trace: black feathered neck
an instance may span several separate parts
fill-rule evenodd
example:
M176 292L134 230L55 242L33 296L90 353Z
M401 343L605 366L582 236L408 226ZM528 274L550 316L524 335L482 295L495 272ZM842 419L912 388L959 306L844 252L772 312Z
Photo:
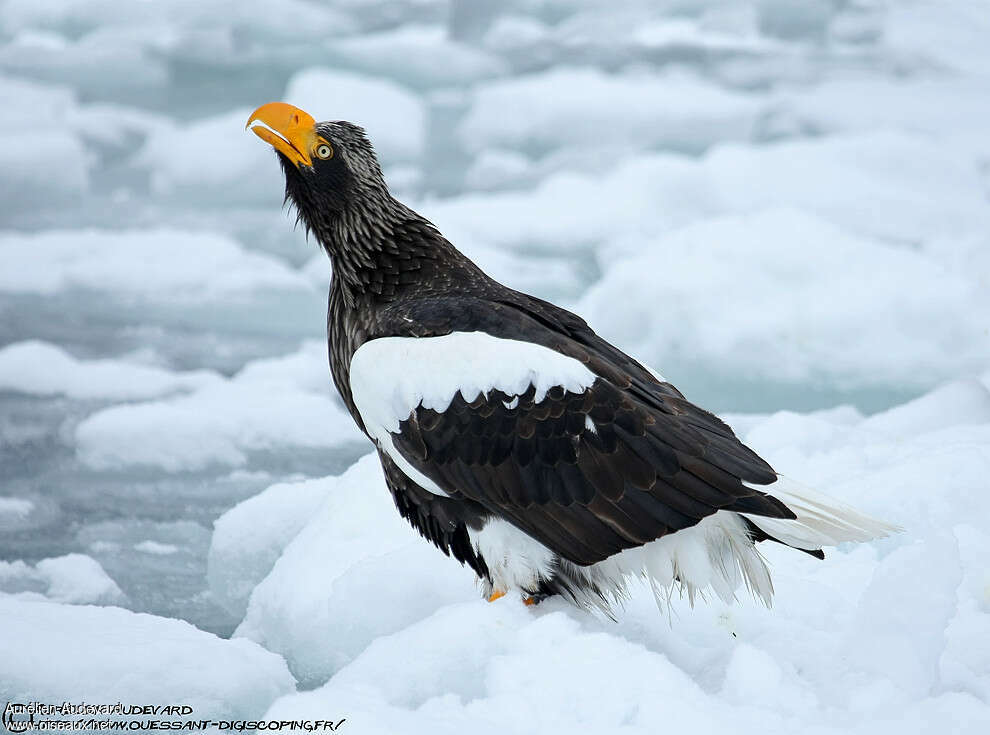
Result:
M353 307L362 300L390 301L415 291L419 295L440 292L459 283L465 284L488 278L441 235L434 225L413 210L392 197L380 175L359 180L348 172L330 186L316 186L304 180L294 165L280 156L286 175L286 198L297 210L297 219L327 252L332 264L333 287L339 291L345 307Z
M279 153L286 182L286 199L296 207L298 219L329 255L333 270L332 287L339 292L344 306L351 307L365 300L389 301L413 293L422 295L469 289L490 279L446 240L430 222L392 196L384 179L373 148L363 129L345 121L318 123L317 132L333 146L334 154L330 159L315 161L312 167L301 170Z

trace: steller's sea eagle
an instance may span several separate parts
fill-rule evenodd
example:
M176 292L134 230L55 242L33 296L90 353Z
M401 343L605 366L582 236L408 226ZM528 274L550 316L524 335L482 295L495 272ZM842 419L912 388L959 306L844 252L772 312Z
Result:
M252 113L247 125L276 150L285 176L286 197L332 261L328 317L329 360L333 381L354 420L376 446L388 486L400 513L424 536L476 572L490 601L514 589L529 603L557 593L579 605L604 608L623 597L629 578L646 578L657 595L679 588L692 598L710 588L728 602L742 583L767 604L772 594L771 576L754 543L774 540L823 559L822 546L883 536L893 528L822 496L787 483L718 418L688 401L671 383L597 335L582 319L566 310L498 283L462 254L430 222L391 196L371 145L362 128L348 122L322 122L286 103L269 103Z

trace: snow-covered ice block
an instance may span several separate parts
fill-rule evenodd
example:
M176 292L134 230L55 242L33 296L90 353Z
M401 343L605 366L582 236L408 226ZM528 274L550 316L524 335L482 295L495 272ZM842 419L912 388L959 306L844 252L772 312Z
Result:
M350 417L332 397L329 379L326 375L325 345L317 352L311 342L302 349L302 356L252 362L232 379L205 386L181 397L110 407L95 413L76 426L75 437L79 456L88 466L105 469L139 465L156 466L170 472L197 470L213 465L239 466L246 463L250 451L279 450L295 447L331 449L352 446L363 439Z
M857 233L879 237L900 243L912 244L938 237L960 238L990 229L990 209L986 204L983 181L978 163L966 152L928 136L894 131L880 131L783 142L763 146L728 144L717 146L704 157L703 165L727 211L745 213L771 207L791 206L814 213Z
M266 578L252 592L246 617L236 633L283 655L300 683L320 684L377 638L399 631L449 602L471 598L478 593L472 582L474 574L421 539L399 514L385 485L377 455L370 453L339 477L328 479L325 502L313 513L310 521L286 548Z
M74 606L0 596L0 696L4 701L178 703L190 705L199 719L259 716L273 700L294 690L294 682L282 658L246 640L224 640L182 621L135 613L115 607Z
M35 234L0 233L0 257L5 265L0 271L0 292L52 294L74 288L95 291L107 291L134 301L158 301L194 303L245 296L259 290L310 291L311 287L305 278L276 258L248 251L231 238L215 233L164 229L117 231L84 229L47 231Z
M26 498L12 497L0 497L0 519L6 518L12 521L26 518L35 508L34 502Z
M252 589L268 575L286 546L306 525L337 483L335 477L272 485L263 492L236 505L214 522L214 529L209 552L207 577L213 598L233 614L243 618Z
M990 154L990 143L987 139L984 122L990 118L990 82L985 78L937 78L879 79L871 75L856 79L847 79L827 82L805 90L781 95L780 108L774 111L781 119L771 125L787 125L821 134L856 131L897 130L935 140L946 149L968 151L983 156Z
M511 185L518 185L525 182L533 174L533 165L528 157L516 151L503 149L484 150L479 154L465 174L465 185L472 190L494 190L506 188Z
M229 202L277 202L285 189L273 150L260 143L244 126L251 112L250 108L239 108L231 112L187 123L170 125L154 131L138 154L135 162L148 170L155 193L187 200Z
M289 82L284 100L299 107L319 120L347 120L365 128L382 162L391 163L418 159L423 152L426 136L427 111L424 103L417 95L393 82L382 78L322 68L310 68L295 74Z
M975 379L957 381L943 385L918 398L869 417L862 425L863 429L894 438L908 439L918 434L956 426L990 424L990 387Z
M0 348L0 389L40 395L62 395L82 399L124 399L147 398L174 392L196 389L221 382L221 377L214 372L206 370L176 371L114 359L80 360L53 344L29 339Z
M491 605L479 601L444 607L428 618L396 634L379 639L321 689L279 699L269 710L268 717L309 716L316 712L341 712L367 732L515 733L587 730L595 732L656 732L660 722L668 722L675 701L679 726L744 731L765 713L736 711L708 694L665 657L621 636L583 628L580 618L551 603L551 611L532 614L516 599ZM608 676L602 676L603 662L610 662ZM596 682L592 692L581 686L589 681Z
M930 537L923 542L902 546L880 562L858 605L851 629L843 642L842 654L861 670L889 680L902 691L915 698L922 698L938 684L939 661L946 644L944 633L957 608L957 589L963 577L957 543L951 535ZM923 587L917 583L924 579Z
M979 518L973 522L958 524L953 529L958 550L963 580L958 588L959 604L945 631L945 649L939 660L939 680L944 687L970 693L985 702L990 700L990 640L983 632L990 627L990 534Z
M273 718L338 715L368 732L509 733L587 729L599 732L651 733L671 726L745 733L926 733L938 725L990 726L988 655L982 632L989 618L986 534L968 519L986 518L990 512L984 482L990 471L990 421L960 409L959 387L949 385L914 403L904 414L915 426L914 436L893 438L852 410L754 418L757 449L772 438L781 446L797 441L788 463L791 475L816 481L820 489L905 527L906 531L883 541L828 550L824 563L775 545L764 545L777 592L772 610L743 600L730 607L716 600L690 608L686 600L674 600L670 624L659 615L649 590L637 587L615 624L578 611L555 599L529 609L510 596L491 604L478 600L452 603L371 642L318 689L276 700L266 715ZM956 417L927 427L915 416L925 406L934 419L944 410ZM828 423L837 429L828 441L801 443L802 436L818 434ZM574 696L590 680L596 683L593 694ZM384 608L369 606L369 618Z
M983 387L965 383L945 385L908 404L866 419L823 411L809 417L784 411L761 419L745 433L742 439L785 476L833 496L865 512L904 527L907 531L881 542L887 546L905 544L913 538L939 537L964 519L985 517L988 512L985 477L990 476L990 418L973 415L986 410ZM975 411L961 409L958 401L966 395L976 404Z
M96 560L84 554L72 553L63 556L43 559L32 567L22 561L0 562L0 590L8 594L17 594L21 596L36 597L39 593L46 598L56 602L79 604L113 604L123 602L125 596L117 584Z
M549 175L529 190L466 194L446 199L421 201L417 208L435 224L455 244L465 241L519 249L525 252L554 250L569 255L595 246L604 248L619 236L629 232L656 233L724 211L713 182L696 159L672 154L654 154L625 159L600 174L562 171Z
M297 351L271 358L262 358L248 362L237 374L237 380L244 383L257 382L270 382L290 384L302 390L324 394L331 389L327 340L305 340ZM321 252L318 256L325 264L328 258Z
M768 210L748 216L719 218L673 231L654 242L631 235L618 250L632 255L611 260L601 281L589 290L577 309L607 338L640 356L669 376L702 368L724 374L722 379L755 378L772 381L814 381L846 385L899 385L922 389L961 372L976 372L990 353L990 343L983 314L990 313L990 299L977 274L951 269L924 253L849 234L819 218L794 210Z
M885 49L895 58L904 59L923 70L935 69L985 77L990 76L990 60L985 40L990 32L990 18L981 5L963 0L944 2L937 0L925 0L917 3L897 4L885 8L883 38Z
M506 70L504 62L492 55L449 38L445 29L439 26L409 25L372 34L339 39L329 49L332 56L363 72L381 75L417 87L425 88L450 85L467 84L502 74Z
M83 195L90 189L92 159L70 122L76 103L75 95L67 88L41 85L0 75L0 99L4 100L0 123L7 139L18 143L0 146L0 211L43 203L60 204ZM53 170L58 170L58 176L50 175Z
M67 82L94 97L162 103L166 88L186 90L187 78L173 66L193 64L200 69L227 71L258 63L293 67L317 55L328 37L350 34L354 27L348 12L302 0L281 0L278 13L262 0L243 0L235 17L224 6L183 0L159 3L134 3L109 0L58 0L42 3L14 0L0 7L0 24L5 30L5 43L0 44L0 68L29 76ZM212 93L222 105L226 90L217 85Z
M36 570L49 585L46 596L57 602L82 603L98 603L119 602L124 596L119 587L96 560L86 555L74 553L63 556L41 560L36 565Z
M475 152L495 147L542 151L566 145L630 148L657 147L698 152L719 141L749 139L762 103L756 96L722 89L702 79L685 74L607 74L592 68L560 68L512 79L494 81L477 86L472 105L458 131L466 147Z

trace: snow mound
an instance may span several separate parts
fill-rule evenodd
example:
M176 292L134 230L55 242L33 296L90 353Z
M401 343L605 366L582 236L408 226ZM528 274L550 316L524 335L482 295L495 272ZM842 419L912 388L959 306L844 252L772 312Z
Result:
M169 472L194 471L215 465L238 466L247 464L250 451L275 451L290 448L342 449L364 439L345 410L330 395L331 386L322 367L322 380L314 381L315 365L327 365L324 345L320 359L310 344L302 349L307 363L295 358L259 361L231 379L213 383L180 397L110 407L94 413L76 426L75 437L78 455L85 464L99 470L149 464Z
M731 607L715 599L692 608L686 599L674 600L670 624L659 615L649 589L637 588L615 624L551 599L532 609L510 595L492 604L457 596L434 600L431 609L359 643L360 652L341 654L342 643L327 640L352 633L349 620L322 590L333 576L331 599L341 593L336 542L349 550L381 547L390 564L371 568L343 559L369 585L387 580L388 595L403 573L432 581L451 570L395 567L387 550L389 534L365 517L335 518L346 539L330 532L325 508L287 549L267 580L256 590L242 633L247 632L261 598L272 609L289 593L280 614L299 641L289 663L311 683L333 673L320 689L284 696L268 709L269 718L336 716L367 732L552 732L582 728L600 732L654 732L670 724L675 701L678 726L739 732L927 732L931 722L964 722L975 727L990 726L990 710L983 701L990 684L990 651L979 634L990 622L985 573L990 537L978 523L989 511L984 480L990 470L990 414L986 407L964 410L966 397L979 406L985 398L978 383L943 387L875 422L848 409L750 418L745 438L779 469L869 513L904 526L905 532L881 541L829 550L823 563L777 545L763 545L777 588L773 610L742 599ZM383 525L394 512L380 490L363 496L362 509L378 499ZM364 630L395 614L390 606L375 607L375 615L360 624ZM372 473L375 457L369 456L340 480ZM595 681L594 696L574 697L587 681ZM323 622L303 632L304 612ZM327 498L354 505L337 487ZM349 595L349 605L360 608L360 595ZM302 648L303 634L319 652ZM286 562L294 568L292 576L279 573ZM614 662L603 677L603 662Z
M282 659L246 640L225 640L198 630L186 622L136 613L113 607L72 606L0 597L0 683L0 695L5 701L175 703L191 705L196 718L254 717L262 714L271 701L294 690L294 683Z
M766 146L727 144L713 149L704 160L705 172L711 177L727 211L742 213L786 205L816 214L854 232L907 244L948 237L961 238L990 228L990 210L986 206L979 164L965 152L924 135L884 131L830 136L819 139L786 141Z
M137 163L149 172L155 194L189 200L231 202L269 202L278 200L285 188L272 151L259 143L255 136L243 129L251 112L250 108L239 108L228 113L187 123L162 127L151 134L137 157Z
M25 206L35 206L36 202L63 203L81 196L89 190L92 160L79 137L69 124L76 102L74 94L69 89L38 85L0 75L0 98L5 101L0 115L0 124L9 140L16 140L17 144L0 146L0 197L4 210ZM58 170L59 176L51 176L51 170Z
M401 81L412 86L425 88L444 85L467 84L505 73L505 64L496 57L448 38L446 30L440 26L411 25L388 31L342 39L330 48L331 55L344 64L366 72Z
M623 251L636 254L615 261L581 301L579 309L605 337L633 352L668 375L690 375L693 370L714 370L728 380L774 375L779 380L869 385L893 384L924 388L961 371L976 372L990 353L990 341L982 315L990 312L990 299L976 274L953 271L925 253L851 235L816 217L791 210L773 210L742 217L719 218L671 232L654 243L630 236Z
M893 439L907 439L919 433L950 427L990 423L990 387L975 379L956 381L942 386L914 400L871 416L863 422L863 427L868 430L886 435Z
M696 159L670 154L651 154L622 160L600 173L564 171L548 175L530 190L464 194L456 197L421 202L417 209L426 216L456 245L474 242L517 249L523 253L551 251L571 257L582 251L600 247L607 253L607 246L617 237L630 231L642 233L659 232L725 211L714 184Z
M593 68L563 68L512 79L494 81L477 86L471 107L458 131L467 149L478 152L495 146L540 151L567 145L599 148L611 146L642 148L657 147L698 152L719 141L749 139L762 103L750 95L723 89L687 74L606 74Z
M123 602L125 595L96 559L76 552L59 557L43 559L32 567L22 561L10 562L0 562L0 588L4 592L35 599L39 592L46 598L55 602L74 604L113 604Z
M782 98L777 111L781 119L768 123L774 127L809 130L818 134L876 130L895 130L932 139L947 147L985 156L990 152L981 122L990 116L990 83L985 79L950 78L886 80L867 77L827 82ZM844 104L849 100L858 100L860 104Z
M252 591L268 574L286 546L310 521L336 483L331 480L320 479L289 483L277 483L263 492L236 505L215 521L208 559L208 580L212 596L233 614L243 617Z
M414 160L420 157L424 148L426 137L427 110L424 104L416 95L393 82L381 78L321 68L312 68L300 72L293 76L285 93L285 100L306 111L319 121L328 120L347 120L365 128L383 164Z
M302 686L320 683L357 655L375 639L405 628L447 602L468 599L477 594L470 572L420 538L398 514L384 483L377 454L368 454L340 477L323 480L325 499L299 534L288 544L268 575L252 592L246 616L236 633L283 655ZM245 512L234 519L250 525L240 526L241 535L254 534L255 515ZM235 530L228 526L223 533L227 537ZM252 554L250 543L241 554Z
M30 234L0 233L0 256L5 266L0 272L0 292L52 294L74 288L95 291L110 291L136 301L168 300L196 303L240 296L262 289L289 291L311 289L305 278L275 258L247 251L233 240L220 234L169 229L137 231L61 230Z
M123 399L146 398L174 392L200 388L221 382L221 377L212 371L202 370L179 372L112 359L79 360L55 345L30 339L0 348L0 389L40 395L62 395L82 399Z

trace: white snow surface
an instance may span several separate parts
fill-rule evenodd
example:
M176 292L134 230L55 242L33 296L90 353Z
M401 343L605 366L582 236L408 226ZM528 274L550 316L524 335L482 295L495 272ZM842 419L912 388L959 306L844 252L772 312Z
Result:
M397 513L385 485L377 455L369 453L338 478L324 479L325 501L310 514L303 528L287 543L275 563L251 593L247 613L235 635L246 637L284 656L297 679L308 685L319 684L377 639L395 633L431 614L438 606L477 596L473 574L422 541ZM227 565L249 563L258 558L255 541L247 541L246 554L228 542L226 546ZM223 534L229 539L238 527L243 540L246 531L231 518ZM374 600L374 614L369 614L363 600Z
M0 619L4 633L0 638L0 694L7 701L79 702L96 703L124 702L148 703L171 700L192 706L197 717L258 716L272 700L294 690L293 680L280 657L244 640L225 640L199 630L185 622L136 613L116 607L74 606L0 596Z
M909 405L868 420L847 411L753 417L745 438L789 476L799 476L848 504L903 526L905 531L886 540L828 550L823 563L781 546L763 546L775 587L774 606L768 609L743 594L737 602L673 600L670 621L658 610L649 587L633 584L631 598L614 623L553 600L531 609L510 596L488 605L453 563L439 554L413 562L391 551L415 540L415 534L395 518L372 455L342 478L327 496L327 504L355 503L361 510L346 533L328 506L294 540L253 595L241 633L283 652L297 676L311 682L333 675L320 689L278 700L267 714L276 718L330 711L345 712L368 732L385 732L403 722L409 731L456 732L470 726L482 732L562 731L581 726L609 732L651 732L675 713L679 721L699 728L732 727L742 731L923 732L933 723L990 723L985 697L990 680L990 653L977 633L990 623L987 589L988 536L980 524L990 513L984 478L990 467L990 412L987 387L970 384L971 398L983 401L984 409L940 421L941 405L951 410L953 386L924 397L928 412ZM358 602L361 591L382 601L374 617ZM597 682L594 696L574 697L574 689L590 679ZM410 598L397 609L393 599L407 590ZM599 673L604 660L614 669L605 680ZM385 587L370 593L375 573ZM436 593L445 578L447 593Z
M124 593L97 561L88 555L73 553L64 556L40 560L33 567L21 561L12 562L0 562L0 591L29 599L37 599L38 595L56 602L76 604L116 604L124 601Z
M249 364L231 379L207 383L191 393L148 401L116 405L97 411L75 426L75 442L80 460L89 467L101 469L151 465L172 473L212 466L244 466L251 451L278 451L285 447L330 449L362 441L364 437L331 395L327 377L314 381L312 373L326 376L326 347L307 343L298 354L275 360L260 360ZM280 405L282 410L273 414L271 406Z
M509 80L498 80L477 87L472 104L459 131L469 149L481 151L500 146L543 149L567 145L591 147L666 147L696 151L705 149L715 142L748 138L760 109L760 99L751 95L727 90L684 74L606 74L594 69L565 68ZM625 109L628 113L617 119L615 109Z
M194 302L234 298L266 289L288 291L310 288L305 278L271 256L245 251L237 242L219 234L166 229L150 231L55 231L26 235L12 233L0 234L0 253L5 265L0 275L0 292L50 294L73 289L113 292L133 302L175 300Z
M0 347L0 389L32 394L59 394L81 399L120 399L153 397L163 394L200 388L221 382L221 377L212 371L202 370L182 372L115 359L78 360L56 345L30 340Z
M318 120L336 119L358 121L365 128L383 163L414 160L422 154L426 135L426 111L424 103L416 96L393 82L371 76L320 68L313 68L299 72L290 80L285 96L286 101L307 111Z
M240 615L244 615L251 592L268 574L286 546L307 524L326 498L331 485L321 478L277 484L231 508L215 522L209 552L208 578L211 592L220 603ZM245 535L245 529L254 529L250 534Z
M990 135L990 12L972 0L715 0L485 3L442 0L243 0L237 7L196 1L9 0L0 4L0 580L0 700L188 702L203 716L333 719L355 733L669 732L925 734L990 731ZM615 623L552 600L526 608L512 595L487 605L472 573L433 548L398 516L366 437L357 431L329 381L324 327L329 264L322 250L281 206L283 181L274 153L242 126L254 107L282 98L324 119L347 119L367 127L393 191L498 280L575 310L606 338L660 371L692 400L719 413L794 486L810 487L905 531L880 541L827 549L826 561L761 543L775 587L769 611L740 589L737 602L674 599L669 614L659 612L649 587L633 582Z

